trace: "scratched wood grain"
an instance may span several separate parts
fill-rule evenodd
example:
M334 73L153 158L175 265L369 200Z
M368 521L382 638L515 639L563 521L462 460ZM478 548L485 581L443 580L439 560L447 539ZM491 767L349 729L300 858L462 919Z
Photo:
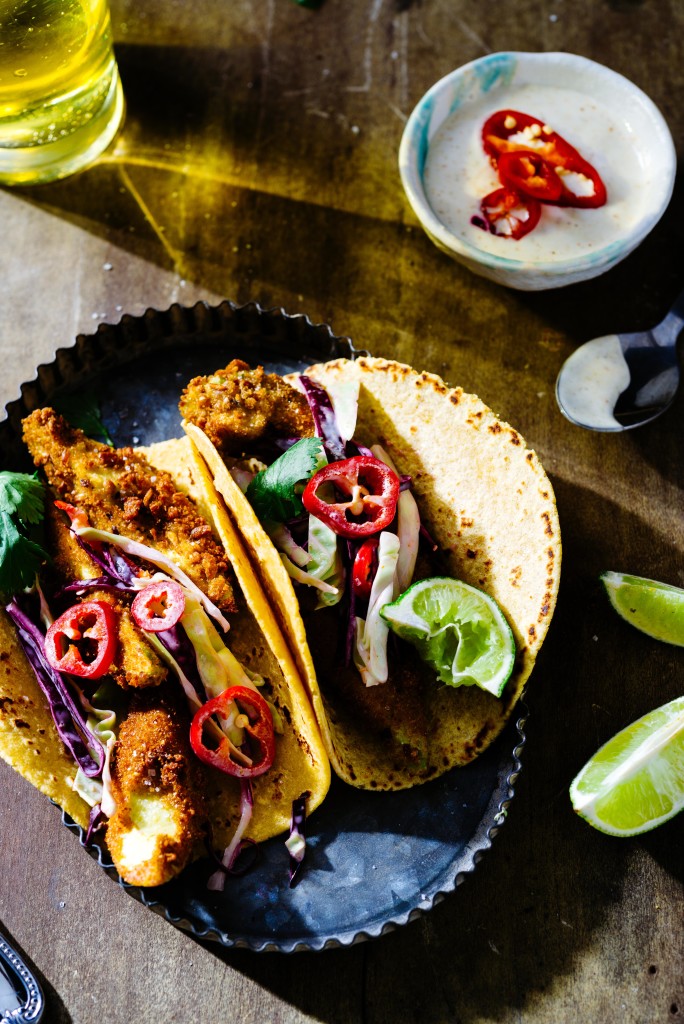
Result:
M426 88L452 68L488 52L507 49L568 50L605 62L643 87L663 110L681 152L684 6L676 0L361 0L353 4L327 0L314 11L287 0L112 0L115 37L128 106L125 130L108 157L79 177L38 189L1 192L0 407L62 343L126 312L224 297L305 312L374 352L415 363L477 393L519 429L540 454L556 489L564 541L563 578L557 613L528 692L530 713L523 771L507 824L473 876L425 918L374 943L340 951L285 957L226 951L186 936L131 899L87 857L49 804L0 764L0 927L33 963L49 994L49 1022L277 1022L475 1024L672 1023L683 1020L683 817L637 841L618 841L595 832L574 817L567 798L568 783L590 754L621 726L683 691L684 655L632 632L607 609L596 580L603 568L622 569L684 585L682 398L664 418L634 435L602 436L575 430L558 414L553 397L555 374L577 344L595 335L653 325L682 285L684 203L680 183L667 216L637 252L605 278L558 292L520 295L474 277L439 253L423 235L401 192L396 153L406 117Z

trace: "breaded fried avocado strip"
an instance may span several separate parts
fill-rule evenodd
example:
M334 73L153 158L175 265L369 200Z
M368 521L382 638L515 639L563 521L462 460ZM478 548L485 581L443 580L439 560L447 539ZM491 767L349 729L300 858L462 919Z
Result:
M147 544L172 557L177 564L217 606L228 612L236 610L227 562L222 548L213 538L210 527L184 495L179 494L168 474L155 472L144 457L131 448L115 449L87 438L82 431L73 428L52 409L44 408L35 411L24 420L24 440L34 461L61 500L83 510L92 526Z
M180 872L192 858L196 846L206 832L206 810L202 789L205 784L201 766L192 753L188 739L187 715L168 691L168 686L133 697L126 717L121 725L111 764L111 782L116 808L107 825L107 845L118 871L127 882L142 886L155 886L165 883Z

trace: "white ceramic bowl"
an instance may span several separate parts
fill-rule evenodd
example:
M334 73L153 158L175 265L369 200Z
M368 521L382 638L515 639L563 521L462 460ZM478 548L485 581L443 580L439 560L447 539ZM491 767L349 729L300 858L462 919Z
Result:
M410 116L401 140L399 163L401 178L408 200L429 237L440 249L478 274L519 290L541 290L570 285L602 274L626 257L649 233L664 213L672 193L676 168L676 152L667 124L655 105L637 86L621 75L586 58L570 53L494 53L462 66L437 82L422 98ZM608 189L608 203L599 210L569 211L590 227L604 223L607 229L578 251L562 244L550 256L526 245L535 232L519 240L494 237L472 226L467 215L459 232L446 225L427 199L424 174L427 156L436 133L450 115L472 121L472 146L481 149L480 134L486 112L512 107L543 119L544 110L525 110L508 102L509 96L520 88L566 91L607 112L615 121L623 147L628 146L633 181L624 174L624 163L615 156L611 165L611 138L596 162ZM472 193L472 213L476 215L485 192ZM544 206L542 217L568 217L568 211L544 213L552 208ZM494 174L482 149L481 158L485 174ZM553 123L552 127L564 136L564 125ZM587 159L581 142L570 139ZM612 218L602 222L591 217Z

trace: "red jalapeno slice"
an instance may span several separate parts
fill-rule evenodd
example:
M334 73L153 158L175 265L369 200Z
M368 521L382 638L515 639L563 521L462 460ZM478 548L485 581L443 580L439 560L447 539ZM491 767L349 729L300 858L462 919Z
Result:
M607 201L607 191L604 183L595 168L578 154L574 156L568 156L562 164L558 164L555 169L561 184L561 194L556 204L560 206L593 209L603 206ZM590 190L586 191L588 185Z
M87 601L75 605L62 614L49 626L45 639L45 654L50 665L57 670L87 679L98 679L106 674L114 659L117 639L115 611L106 601Z
M376 535L366 540L359 548L355 556L352 568L352 585L356 596L367 601L370 597L373 582L378 566L378 554L379 539Z
M502 153L498 160L498 170L502 183L507 187L524 195L541 201L552 202L561 198L562 184L555 168L539 154L531 150L521 150Z
M303 505L307 511L327 525L337 534L346 538L366 537L379 532L390 524L394 517L400 490L400 482L396 473L380 460L371 455L363 455L330 463L315 474L309 481L302 495ZM326 500L319 493L324 484L332 484L336 500Z
M254 778L264 774L272 766L275 755L275 739L272 715L267 703L259 693L247 686L237 685L227 689L218 696L207 701L193 718L190 730L190 742L193 750L200 760L232 776L245 779ZM223 718L229 714L233 700L237 702L240 712L235 723L244 729L251 741L250 757L253 763L247 765L234 759L233 746L225 735L215 748L206 747L203 736L204 724L215 714Z
M554 201L559 205L583 208L596 208L604 205L607 200L606 188L597 170L569 143L560 135L551 129L540 119L518 111L506 109L498 111L489 117L483 126L482 135L483 146L493 165L499 169L503 154L532 150L554 168L561 185L560 197Z
M179 583L171 580L157 580L147 585L136 595L131 607L131 613L135 622L140 628L152 632L160 632L172 628L181 618L185 610L185 594Z
M541 213L541 206L538 200L528 196L523 196L514 190L504 187L493 191L480 202L480 209L490 232L499 236L518 239L532 231L539 221Z

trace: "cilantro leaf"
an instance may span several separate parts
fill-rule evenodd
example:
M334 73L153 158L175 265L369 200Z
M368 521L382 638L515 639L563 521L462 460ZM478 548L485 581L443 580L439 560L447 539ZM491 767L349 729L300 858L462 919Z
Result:
M302 513L301 488L297 490L297 485L309 480L317 470L326 464L322 440L318 437L309 437L298 441L266 469L258 473L250 483L246 495L260 520L281 523L296 517Z
M35 475L5 471L1 471L0 476L0 511L10 516L15 515L20 523L36 524L42 521L44 513L44 492L42 484Z
M0 510L0 592L6 600L34 583L36 574L42 563L48 556L43 549L20 532L7 511Z
M113 441L107 429L102 420L100 407L97 398L90 392L79 392L78 394L66 395L54 401L54 408L74 427L81 429L86 435L95 439L102 439L108 446L113 446Z

